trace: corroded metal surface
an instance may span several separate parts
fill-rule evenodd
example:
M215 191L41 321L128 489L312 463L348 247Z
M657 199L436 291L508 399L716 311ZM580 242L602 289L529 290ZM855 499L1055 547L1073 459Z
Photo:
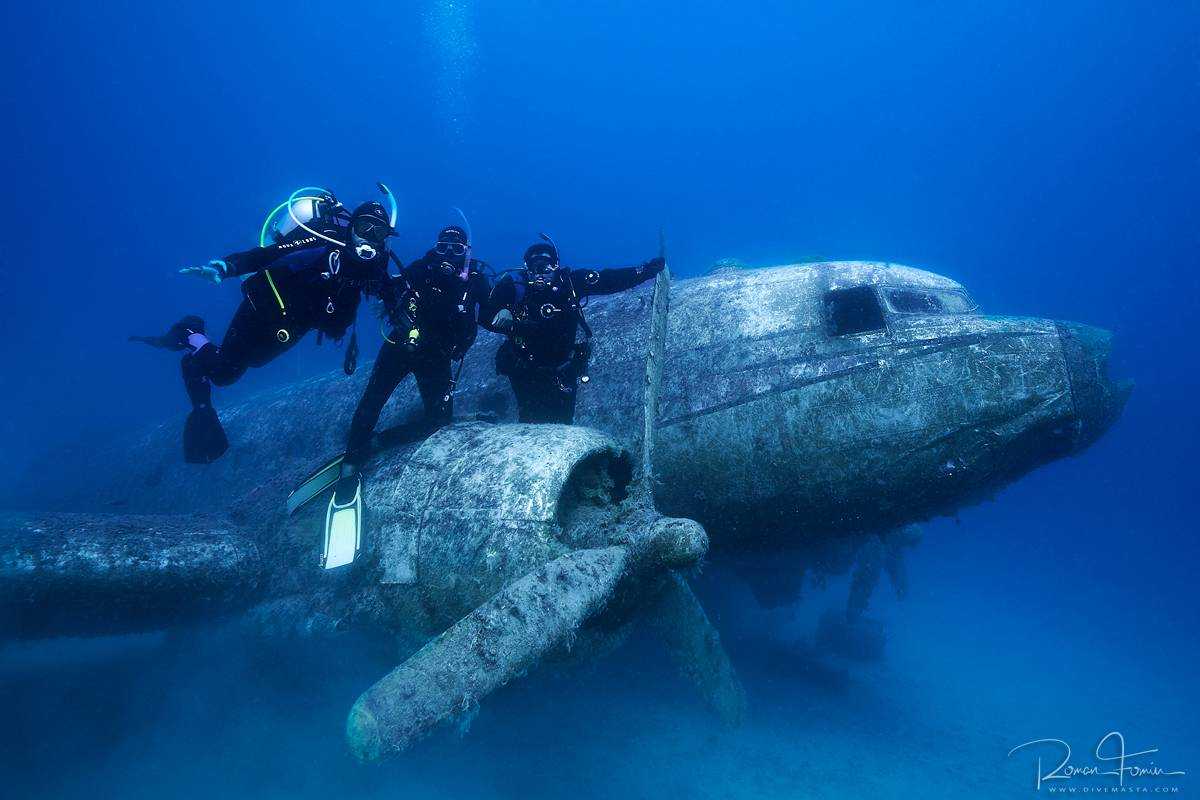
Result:
M79 635L121 633L214 617L244 607L258 598L265 568L255 543L224 521L196 517L162 516L0 513L0 638L35 638L64 632Z
M1042 463L1077 452L1097 439L1118 418L1130 390L1107 377L1109 335L1086 325L976 314L961 286L943 277L901 266L843 261L755 270L728 269L674 284L663 346L651 285L591 303L586 313L597 334L590 384L581 390L577 422L586 427L459 424L425 439L382 449L367 466L368 545L365 557L348 569L326 574L315 557L322 510L315 504L289 520L282 511L286 492L323 456L337 453L364 378L318 377L221 410L234 446L222 460L202 468L179 463L179 422L149 430L136 441L54 455L19 496L34 506L89 513L6 518L10 548L0 554L0 630L26 636L137 630L240 609L249 628L270 635L318 635L357 626L393 635L413 656L364 695L347 725L352 747L362 758L393 752L572 639L603 642L583 629L600 616L611 632L647 607L667 616L668 641L712 705L733 717L743 701L714 629L674 570L694 565L712 542L735 555L764 548L805 553L794 578L855 571L846 616L859 621L883 572L904 591L903 551L918 539L907 525L982 499ZM506 381L492 371L498 337L484 334L467 359L457 413L516 416ZM832 328L828 291L850 288L878 304L878 324L847 332ZM899 313L892 303L894 289L942 293L958 313ZM418 406L412 386L400 389L382 425L398 422ZM635 480L645 445L653 455L653 482ZM82 588L84 601L53 610L54 599ZM66 468L89 474L88 481L47 479ZM218 515L206 519L153 517L198 512Z
M755 544L792 547L806 538L877 532L953 512L990 495L1040 464L1078 451L1103 433L1119 415L1129 391L1107 377L1108 334L1093 328L1025 318L963 314L898 314L885 305L887 328L852 336L831 336L822 299L828 290L862 285L882 293L901 286L961 294L961 285L932 273L896 265L855 262L832 262L750 270L728 269L673 284L658 403L655 499L666 512L701 520L718 548ZM139 513L265 508L258 499L283 493L323 455L336 453L361 385L332 373L224 410L233 447L223 460L204 468L205 481L187 480L197 469L177 462L177 423L147 433L132 459L127 444L81 458L80 469L95 461L118 465L88 489L63 489L78 482L42 482L23 494L35 506L89 510L119 504ZM590 383L581 389L577 422L606 432L640 453L647 388L645 367L654 329L652 283L622 294L593 300L585 312L597 334ZM498 337L483 333L468 356L455 406L458 414L495 413L501 420L516 417L509 387L492 367ZM399 389L383 426L414 412L419 405L412 385Z
M368 551L350 567L326 572L317 564L321 515L316 503L286 522L277 512L247 510L243 527L215 517L87 514L10 514L0 517L0 635L19 638L135 632L233 616L250 634L277 637L332 635L355 627L414 644L414 654L365 693L351 714L347 729L352 751L364 759L398 751L556 651L569 647L594 618L603 630L619 629L650 608L658 620L665 613L661 596L668 588L688 596L675 604L690 611L671 622L676 638L707 643L706 657L687 674L715 707L714 695L740 696L741 689L720 649L720 640L682 580L665 580L672 570L693 568L708 550L704 530L692 521L662 517L654 511L643 484L633 481L633 456L607 434L576 426L499 425L475 422L444 428L425 440L380 451L365 465Z
M375 760L389 752L402 750L438 723L456 713L469 712L479 699L516 676L567 638L589 618L600 611L627 569L628 549L619 546L568 553L545 564L497 594L367 690L355 703L347 721L347 739L353 754L361 760Z
M391 461L370 479L366 499L378 524L390 527L394 534L381 541L379 556L390 583L397 575L411 574L428 602L452 617L461 616L513 580L572 550L601 542L607 520L580 532L564 525L568 511L561 505L569 480L613 480L606 470L629 475L630 455L618 449L612 439L593 430L568 426L492 425L477 423L449 427L434 434L401 462ZM628 486L595 487L606 495L593 498L597 508L616 506L628 491ZM585 475L587 464L592 463L605 475Z

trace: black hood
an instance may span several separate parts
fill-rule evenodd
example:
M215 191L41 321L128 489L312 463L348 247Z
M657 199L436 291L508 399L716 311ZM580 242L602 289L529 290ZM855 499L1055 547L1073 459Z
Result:
M383 244L388 236L393 234L389 216L382 204L376 201L371 201L358 206L351 215L350 222L351 232L373 243ZM360 233L356 229L364 224L372 230Z

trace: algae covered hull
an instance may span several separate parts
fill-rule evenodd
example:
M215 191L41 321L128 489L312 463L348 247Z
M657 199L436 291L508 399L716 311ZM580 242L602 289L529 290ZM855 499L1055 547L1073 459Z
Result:
M830 535L892 529L978 501L1041 464L1077 452L1098 438L1118 418L1130 389L1108 378L1109 333L1075 323L982 314L959 283L919 269L864 262L835 262L759 269L730 269L672 283L660 385L647 387L645 366L654 325L650 286L591 302L585 313L596 333L591 382L581 389L576 423L610 433L637 454L642 448L644 406L656 407L657 435L652 446L655 500L664 511L701 520L717 549L750 541L773 547ZM181 416L131 441L78 453L57 453L22 496L33 507L78 510L110 509L146 513L242 509L284 494L322 458L338 452L368 369L350 379L335 371L220 409L233 444L229 453L198 480L178 454ZM515 419L515 403L506 379L495 374L493 361L499 338L484 331L467 358L455 403L457 415L491 414L502 420ZM394 425L418 412L417 394L409 381L398 390L380 427ZM44 476L68 466L93 472L95 482L47 481Z
M491 367L499 339L485 335L469 355L455 409L461 419L485 414L492 420L460 422L426 437L414 426L392 427L366 466L367 545L353 566L325 572L318 563L319 503L289 518L283 507L289 488L339 448L366 375L314 377L221 410L233 446L221 461L201 468L180 463L178 422L160 425L132 441L52 456L23 497L37 509L0 516L0 636L23 638L132 632L224 619L258 637L333 636L352 628L389 636L407 657L361 696L350 712L346 733L352 752L366 761L399 751L540 661L570 651L579 658L618 645L634 621L648 618L710 707L729 720L739 719L746 700L716 632L683 576L714 546L731 552L805 550L817 565L792 566L790 583L761 568L754 573L792 591L810 567L829 574L854 569L846 615L851 634L883 572L904 593L903 552L920 539L910 523L972 503L1047 461L1079 451L1104 433L1121 411L1129 390L1107 378L1108 334L1082 325L979 314L963 288L949 279L911 268L851 262L719 272L673 285L667 309L667 281L592 303L586 310L596 338L591 382L582 390L576 426L509 424L515 412L507 384ZM413 389L399 391L383 427L401 421L418 407ZM46 479L65 470L91 473L92 481Z

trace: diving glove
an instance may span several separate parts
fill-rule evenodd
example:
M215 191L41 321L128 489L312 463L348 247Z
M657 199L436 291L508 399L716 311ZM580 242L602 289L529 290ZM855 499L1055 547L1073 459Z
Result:
M213 283L218 284L227 277L228 266L224 260L216 259L212 259L205 265L193 267L185 267L179 270L179 274L184 275L193 275Z
M665 259L660 256L651 259L643 263L639 268L638 272L647 272L652 275L656 275L662 272L665 267L666 263Z
M506 335L512 332L515 326L514 316L507 308L499 310L492 321L492 326L496 331Z

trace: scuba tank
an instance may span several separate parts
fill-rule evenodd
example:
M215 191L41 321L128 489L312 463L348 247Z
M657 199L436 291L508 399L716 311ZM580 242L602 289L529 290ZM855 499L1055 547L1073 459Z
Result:
M312 236L315 230L327 238L336 235L349 224L349 213L330 191L316 186L299 188L268 214L260 230L259 247L297 242ZM285 346L291 342L294 319L289 319L289 310L278 282L285 276L275 276L267 269L247 277L242 284L242 293L257 312L270 320L275 329L275 338Z
M260 230L258 246L284 245L309 239L322 240L339 248L347 247L351 214L329 190L316 186L305 186L296 190L283 202L269 212ZM246 278L242 284L242 292L255 311L269 319L275 327L275 336L281 345L289 345L293 336L292 329L300 317L308 316L308 309L288 308L280 282L290 280L286 274L272 274L269 267ZM330 250L324 277L332 282L340 272L340 250ZM352 374L357 364L357 339L355 331L342 366L347 374ZM389 223L394 230L398 212L398 205L395 197L387 186L379 182L378 187L391 203ZM334 315L338 305L334 301L341 289L335 287L324 303L325 314ZM340 342L341 332L333 334Z
M273 209L267 216L260 231L259 246L298 241L313 235L314 231L329 237L337 236L349 223L349 213L331 192L320 187L311 186L298 189L290 195L288 199Z

